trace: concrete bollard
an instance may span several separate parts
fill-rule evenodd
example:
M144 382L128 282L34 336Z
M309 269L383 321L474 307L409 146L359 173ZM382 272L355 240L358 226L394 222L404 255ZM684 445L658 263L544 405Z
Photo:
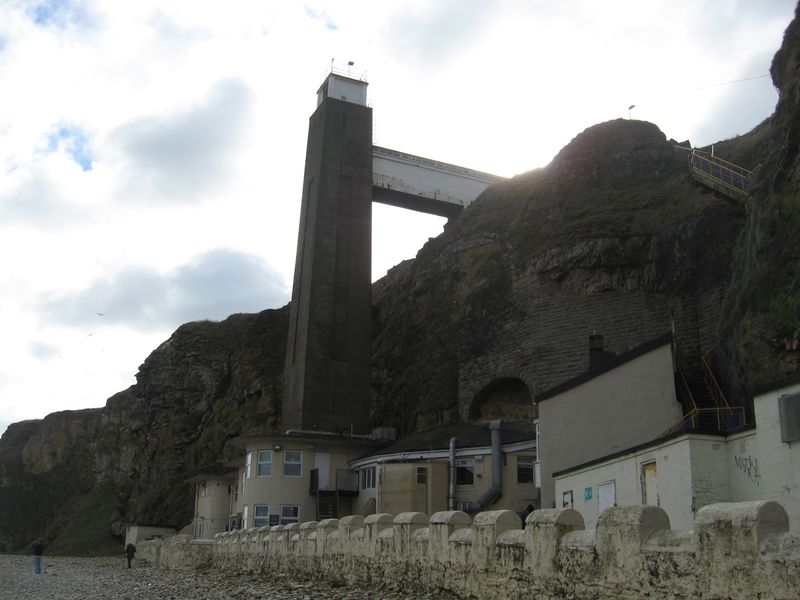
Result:
M394 556L404 559L410 558L415 561L424 560L427 556L427 552L420 556L417 550L417 546L414 542L415 532L428 526L430 519L425 513L417 512L405 512L397 515L394 519Z
M524 566L538 575L547 576L555 576L557 571L556 566L561 541L564 535L572 531L584 529L584 519L575 509L536 509L527 516L524 536L526 549Z
M711 597L743 597L743 590L756 589L760 585L771 589L775 598L792 597L779 593L782 582L770 574L761 555L762 548L769 539L789 531L788 515L781 505L772 501L737 502L708 505L700 509L695 517L694 535L701 576L698 587Z
M315 554L320 556L326 553L331 553L330 542L336 543L336 536L331 539L331 535L338 533L339 523L339 519L325 519L320 521L319 522L317 528L317 541L315 550Z
M595 532L595 545L601 570L611 583L641 576L643 570L644 548L649 538L655 534L670 529L669 519L665 511L659 507L646 505L615 507L608 508L599 516Z
M473 537L471 556L473 567L487 571L496 565L497 550L496 541L502 533L514 529L521 530L521 522L518 514L510 510L495 510L478 513L472 523Z
M309 521L300 524L298 532L299 534L299 538L297 546L297 555L312 556L316 554L318 521Z
M341 552L346 552L355 555L363 555L367 553L364 547L364 517L359 515L350 515L342 518L339 522L338 541L339 547Z
M461 511L441 511L433 514L430 519L430 527L428 554L428 558L431 562L442 563L450 562L450 539L453 534L458 531L470 528L472 521L469 515Z
M370 514L364 522L366 550L369 556L375 556L379 551L379 541L383 536L384 540L388 535L382 535L388 531L392 531L393 525L393 518L391 514L386 513Z

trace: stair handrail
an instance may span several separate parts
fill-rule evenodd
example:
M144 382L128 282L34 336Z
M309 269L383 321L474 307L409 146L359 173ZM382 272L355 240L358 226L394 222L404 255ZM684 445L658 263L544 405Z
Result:
M713 370L708 359L708 354L703 354L702 357L704 383L709 390L716 406L730 409L731 407L713 372Z
M691 408L688 414L693 411L697 411L698 407L695 401L689 385L683 372L681 368L676 363L676 370L679 376L684 391L687 395L691 404Z
M662 438L679 429L687 420L691 420L691 429L696 428L696 420L699 416L700 409L694 408L680 418L680 419L673 423L656 436L656 439Z

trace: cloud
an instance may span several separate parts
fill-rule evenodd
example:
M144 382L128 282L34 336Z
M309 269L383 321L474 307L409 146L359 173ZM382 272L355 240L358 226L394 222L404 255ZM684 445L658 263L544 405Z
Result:
M128 326L140 330L175 327L184 322L207 319L220 320L235 312L253 312L280 306L288 300L288 292L281 276L261 258L254 255L225 249L214 249L164 275L149 267L127 267L108 279L94 281L84 289L76 293L41 299L37 307L39 316L47 323L75 327L99 327L104 324Z
M109 141L121 155L124 170L123 195L141 201L153 201L171 203L195 202L201 196L225 187L235 165L236 151L242 144L251 107L251 89L240 80L231 78L217 83L203 104L165 118L149 117L130 122L116 129L111 135Z
M45 163L31 166L29 171L20 174L18 182L7 193L0 193L0 229L3 224L11 226L19 223L47 228L61 228L87 219L88 215L82 207L64 198L62 191L52 177Z
M493 21L500 13L494 3L481 0L442 0L431 5L425 4L425 9L414 10L404 6L389 20L391 24L382 39L388 40L389 46L393 53L401 57L414 57L419 62L433 66L457 55L458 51L470 44L474 44L480 33L490 28Z
M323 23L326 29L333 31L338 31L339 27L325 11L321 11L314 9L305 4L304 8L307 15L313 20L319 21Z
M58 356L60 349L60 347L37 340L30 343L29 348L31 354L36 358L42 360L47 360Z

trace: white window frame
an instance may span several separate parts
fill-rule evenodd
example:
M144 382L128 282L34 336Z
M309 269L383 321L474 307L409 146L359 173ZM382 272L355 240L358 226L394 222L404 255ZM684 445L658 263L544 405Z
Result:
M462 458L460 459L456 459L456 477L455 475L456 482L457 487L470 487L475 485L475 462L474 458ZM471 483L458 483L458 476L460 467L461 469L468 468L471 475Z
M272 475L272 467L273 459L271 450L259 450L257 454L257 462L256 473L257 477L268 477ZM262 460L262 456L268 457L268 460ZM262 473L262 466L265 467L265 473Z
M252 456L252 452L247 452L245 462L245 478L250 480L251 476Z
M248 529L248 505L244 503L242 510L242 529Z
M303 452L299 450L285 450L283 456L283 476L286 477L297 478L302 477L303 470L302 467ZM295 466L295 465L299 466L299 472L296 474L287 474L287 466ZM299 460L287 460L291 454L292 455L296 454Z
M285 525L293 523L300 523L300 505L281 505L280 520L280 525ZM284 516L285 509L296 509L296 517L290 516Z
M374 489L376 486L376 466L372 466L361 469L361 489Z
M269 525L269 516L270 518L269 505L267 504L254 504L253 519L253 527L259 527ZM266 509L266 515L259 515L259 509ZM260 519L263 522L259 523Z

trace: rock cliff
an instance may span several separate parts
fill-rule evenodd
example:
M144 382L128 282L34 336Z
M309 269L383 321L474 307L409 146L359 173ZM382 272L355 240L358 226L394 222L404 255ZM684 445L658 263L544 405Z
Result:
M417 259L401 263L373 286L373 424L397 426L403 433L478 416L499 397L526 404L540 392L587 369L589 333L604 334L607 350L620 353L674 327L681 363L691 377L698 372L701 354L711 356L732 399L746 400L753 385L799 370L800 180L800 97L798 20L794 20L773 63L772 75L781 97L774 115L747 135L717 144L717 154L750 168L759 163L750 199L736 202L700 186L689 177L685 152L650 123L628 120L606 122L583 131L544 168L525 173L493 187L419 251ZM132 387L113 396L102 409L63 412L10 426L0 443L0 552L23 548L34 536L44 535L53 551L91 554L114 548L123 522L183 526L191 520L192 494L187 481L200 467L226 458L226 442L236 435L279 429L281 384L288 313L287 308L182 326L145 360Z

